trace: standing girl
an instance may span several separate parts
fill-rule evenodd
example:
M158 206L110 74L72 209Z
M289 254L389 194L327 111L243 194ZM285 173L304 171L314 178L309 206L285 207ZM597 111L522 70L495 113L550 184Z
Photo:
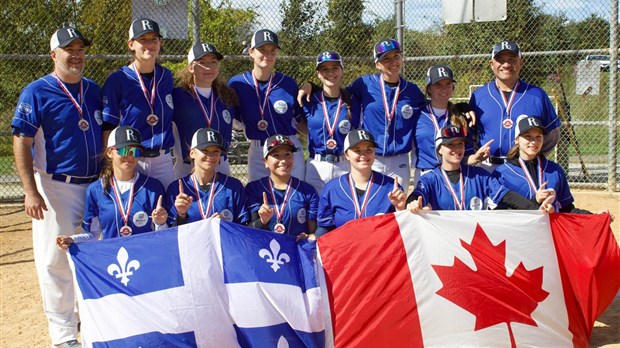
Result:
M99 179L88 186L86 192L84 214L82 225L84 233L70 236L59 236L56 243L64 249L74 242L122 237L167 228L166 222L168 215L164 205L163 196L165 192L162 184L157 180L137 172L136 167L142 152L141 138L137 129L122 126L113 130L109 135L105 152L103 168Z
M173 101L172 97L173 81L171 72L157 63L162 45L162 37L157 23L151 19L141 18L133 21L130 27L128 45L132 55L132 61L129 66L125 66L110 75L103 86L104 105L103 114L104 140L114 127L121 125L130 126L138 130L142 136L143 156L139 163L139 171L159 180L166 186L175 179L173 174L172 159L170 151L174 144L172 129Z
M296 136L297 132L297 123L301 121L301 110L295 100L298 90L296 82L290 77L273 70L280 47L277 35L269 30L263 29L255 32L252 38L249 54L253 62L253 70L233 77L229 80L229 86L235 90L239 98L239 114L237 119L243 123L246 136L250 141L250 146L248 154L248 173L249 181L255 181L270 174L263 162L262 149L266 139L274 135L278 134L287 136L297 148L301 149L301 145ZM294 154L297 165L292 169L292 175L303 181L305 172L303 152L297 150Z
M208 43L196 43L188 53L188 65L177 74L180 79L178 87L173 90L172 94L175 107L173 119L179 134L179 143L177 148L181 153L175 161L175 177L183 177L189 174L193 167L189 156L191 140L195 132L201 128L210 128L218 131L222 136L224 143L224 148L228 149L231 143L233 118L236 117L236 108L238 104L237 96L233 89L227 87L226 82L220 75L220 62L224 57L214 46ZM230 176L230 167L227 155L223 153L217 171Z

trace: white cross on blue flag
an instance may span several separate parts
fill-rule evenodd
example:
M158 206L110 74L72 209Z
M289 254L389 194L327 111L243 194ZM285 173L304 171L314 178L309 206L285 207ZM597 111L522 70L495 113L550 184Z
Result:
M324 324L320 291L315 278L314 248L306 243L299 245L289 236L263 232L215 219L209 219L169 230L121 238L72 245L69 252L75 274L82 327L82 340L85 347L313 347L324 347Z

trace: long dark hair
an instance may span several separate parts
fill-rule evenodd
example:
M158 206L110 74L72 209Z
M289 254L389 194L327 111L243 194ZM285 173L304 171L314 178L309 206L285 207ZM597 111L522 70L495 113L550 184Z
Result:
M216 79L213 81L212 88L215 92L222 100L226 106L233 107L237 106L239 104L238 97L235 91L231 88L227 86L226 82L222 76L218 75ZM178 72L176 75L179 80L178 86L187 91L192 95L194 95L193 84L194 86L194 76L189 70L189 65Z

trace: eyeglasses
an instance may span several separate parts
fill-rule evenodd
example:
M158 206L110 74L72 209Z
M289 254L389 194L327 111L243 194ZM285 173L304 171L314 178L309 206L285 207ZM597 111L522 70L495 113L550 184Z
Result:
M134 158L136 158L141 157L142 151L142 149L138 147L130 147L126 146L121 148L116 148L116 150L119 156L125 157L131 154Z
M330 62L330 61L342 63L342 59L339 53L332 51L326 51L321 54L317 57L316 62L317 66L325 62Z
M389 51L396 50L401 50L400 45L396 40L390 40L392 39L388 40L382 41L375 45L375 56L377 56Z

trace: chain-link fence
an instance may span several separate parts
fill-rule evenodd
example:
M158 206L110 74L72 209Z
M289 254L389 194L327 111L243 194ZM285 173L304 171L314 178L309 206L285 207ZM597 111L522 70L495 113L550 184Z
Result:
M428 66L439 63L450 65L456 73L457 85L454 96L467 100L472 90L494 78L489 67L489 53L493 43L506 39L517 41L524 52L526 62L521 78L543 88L558 104L558 112L571 127L563 127L563 135L553 158L566 169L571 185L617 190L619 144L617 130L615 71L616 67L611 59L610 36L617 21L610 21L611 8L617 12L618 0L555 0L549 1L507 0L506 19L502 21L444 25L442 19L442 0L413 1L357 0L227 0L215 1L193 0L47 0L26 0L22 1L4 1L0 10L3 20L0 52L0 201L21 200L23 195L13 162L10 124L19 93L25 85L51 71L52 62L48 54L49 39L55 30L65 24L75 25L94 43L89 49L85 75L101 84L109 74L128 62L127 39L129 24L134 17L149 16L159 22L165 35L162 63L175 72L184 66L188 49L195 39L213 43L226 57L220 70L226 78L252 68L249 59L241 54L253 31L260 28L269 28L279 33L282 49L275 68L300 82L315 79L314 56L325 50L337 50L345 57L345 84L362 74L376 71L371 59L372 45L381 38L390 37L401 39L406 61L403 77L422 86ZM244 178L247 146L241 141L233 151L233 175Z

